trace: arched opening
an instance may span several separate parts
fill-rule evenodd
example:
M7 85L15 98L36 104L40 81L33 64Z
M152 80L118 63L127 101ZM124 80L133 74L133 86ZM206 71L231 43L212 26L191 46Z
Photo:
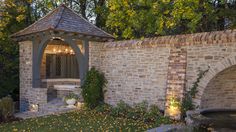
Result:
M234 66L229 67L215 75L209 82L205 88L202 95L201 100L201 106L200 104L201 109L216 109L214 108L221 109L235 109L236 107L236 65L232 65Z
M71 47L71 45L60 39L52 39L47 42L44 49L40 63L40 73L41 87L46 88L48 89L48 93L47 97L48 101L50 101L56 98L62 98L66 95L71 92L77 92L80 85L80 65L81 65L79 61L78 55L76 55L75 48ZM81 51L83 48L83 43L80 39L76 41L76 45Z
M41 79L51 79L70 78L79 79L79 63L76 58L74 50L72 49L70 45L61 40L56 40L58 39L54 40L51 40L47 45L44 51L43 56L41 63L41 68L40 73Z

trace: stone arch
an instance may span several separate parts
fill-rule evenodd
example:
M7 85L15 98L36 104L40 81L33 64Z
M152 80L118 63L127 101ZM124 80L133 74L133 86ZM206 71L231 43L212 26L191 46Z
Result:
M49 42L50 41L54 38L52 37L46 37L37 45L38 44L34 44L35 46L33 49L33 62L33 87L38 88L36 87L40 87L40 65L42 61L43 54L46 47ZM79 47L78 47L76 43L73 39L69 38L62 38L61 41L63 41L69 45L74 51L77 59L77 61L79 65L83 63L83 57ZM82 79L84 75L83 74L83 67L79 66L79 72L81 73L80 75L80 79Z
M201 106L201 102L203 94L207 86L212 79L216 76L217 76L217 74L228 68L232 67L232 66L236 65L236 54L233 54L229 56L216 63L215 65L210 65L210 68L203 78L200 80L198 88L198 94L196 100L195 98L195 102L197 106Z

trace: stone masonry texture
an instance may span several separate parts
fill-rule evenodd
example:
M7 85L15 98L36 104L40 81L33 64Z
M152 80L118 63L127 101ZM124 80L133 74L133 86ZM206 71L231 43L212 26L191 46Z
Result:
M130 40L111 42L89 42L89 67L95 67L104 73L108 81L105 96L105 102L115 105L121 100L122 100L131 105L144 101L146 101L150 104L158 105L160 109L165 110L168 105L168 99L167 95L174 95L181 99L184 93L190 89L198 76L199 70L203 70L210 69L200 81L196 98L194 98L194 103L201 108L222 108L226 106L229 108L236 108L236 103L234 97L236 93L234 89L236 78L234 74L236 69L234 67L236 64L236 30L224 30L226 31L208 32L182 35L147 38L140 40ZM24 109L26 105L30 100L27 94L32 86L32 43L29 41L20 42L20 92L21 108ZM43 89L40 93L44 93ZM229 101L233 104L228 104Z
M28 108L29 104L27 92L28 92L28 89L32 88L32 42L30 41L24 41L19 43L20 63L20 111L26 111Z
M186 70L187 58L186 60L187 54L186 49L182 49L181 47L176 46L176 48L172 48L170 54L169 58L169 62L167 74L167 80L166 93L165 112L167 116L171 116L171 117L179 119L180 117L180 110L175 110L175 115L172 111L171 113L171 103L170 103L173 99L177 101L181 101L183 97L186 78Z
M20 110L21 112L29 110L31 104L35 104L39 105L39 108L47 103L47 89L41 88L32 88L32 42L30 41L23 41L25 42L20 42L20 83Z
M123 100L131 105L145 100L151 104L155 104L164 110L166 101L166 95L170 94L168 89L172 89L172 85L168 87L168 81L172 81L181 82L180 89L176 91L179 98L183 98L183 93L190 89L198 76L199 70L203 71L210 68L205 77L201 79L199 86L197 95L193 102L198 106L211 107L212 104L207 103L202 97L203 93L208 93L213 96L215 92L212 92L218 88L206 88L211 79L215 76L218 76L218 73L235 64L236 40L236 30L228 30L224 31L208 32L192 34L146 38L142 40L131 40L101 43L95 42L90 42L90 61L89 63L90 67L95 67L104 72L108 81L107 90L105 98L106 102L113 105L117 104L121 100ZM185 70L182 71L186 81L183 81L184 78L179 78L167 77L179 73L180 69L178 66L168 71L168 64L172 55L171 50L179 47L182 51L186 51L185 58L186 56L186 63ZM227 102L228 97L227 93L217 98L221 98ZM224 89L224 87L220 87L217 89ZM204 94L204 98L209 96ZM180 57L176 56L177 60ZM233 61L228 62L229 59Z

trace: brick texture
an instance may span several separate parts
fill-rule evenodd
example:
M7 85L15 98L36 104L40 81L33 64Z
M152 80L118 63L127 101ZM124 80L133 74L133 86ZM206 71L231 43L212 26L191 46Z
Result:
M173 114L171 113L170 108L170 102L171 98L173 98L177 101L181 101L183 97L183 94L185 90L186 74L187 57L187 53L186 49L178 48L172 48L170 54L169 58L169 62L167 74L167 79L166 96L165 111L165 115L172 116L175 118L179 119L180 117L180 111L178 110L175 111L178 113Z
M47 89L39 88L32 88L32 42L30 41L23 41L25 42L20 42L20 64L20 110L21 112L29 110L30 106L30 104L38 104L39 106L39 108L45 104L47 103Z
M105 75L108 81L107 87L107 91L105 94L105 101L110 104L115 105L121 100L122 100L131 105L141 102L145 100L152 104L158 105L160 109L167 110L168 106L169 95L174 95L181 99L183 97L183 93L191 88L197 77L199 70L206 70L209 66L210 68L205 77L200 80L197 96L194 100L195 104L199 106L199 108L212 108L221 107L236 108L235 103L229 104L229 102L235 102L234 96L236 96L236 92L233 88L235 79L235 68L231 69L236 63L236 30L227 30L214 32L160 37L150 38L146 38L142 40L133 40L110 42L89 42L89 67L95 67L105 73ZM20 92L21 110L25 110L27 108L27 104L34 102L45 103L46 96L44 96L45 90L40 89L40 91L32 90L32 43L29 41L20 42ZM30 98L36 97L42 97L42 100L35 101Z
M146 100L151 104L157 104L161 109L165 109L165 106L168 106L168 100L167 95L176 92L179 98L182 98L184 92L190 89L198 76L199 70L207 70L209 65L210 69L205 78L202 78L199 84L197 96L194 100L194 103L201 108L200 105L208 107L203 98L203 93L209 93L207 86L211 79L219 73L227 68L236 64L235 54L236 50L236 30L228 30L224 31L210 32L192 34L146 38L142 40L131 40L101 43L90 42L90 61L89 63L90 67L94 66L104 72L108 80L107 92L105 98L106 102L115 105L119 100L123 100L128 103L131 104ZM176 63L182 57L181 64ZM176 89L177 84L179 89ZM176 53L176 57L173 53ZM173 60L173 66L171 63Z
M208 84L202 96L201 105L202 103L201 108L205 109L210 108L236 108L236 88L235 90L236 82L236 66L233 66L217 74Z

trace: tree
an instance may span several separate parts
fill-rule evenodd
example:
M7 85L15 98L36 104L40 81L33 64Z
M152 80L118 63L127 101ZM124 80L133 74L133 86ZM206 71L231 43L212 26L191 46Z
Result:
M18 70L19 72L18 63L18 45L14 42L11 40L9 36L13 33L24 27L25 27L26 10L25 3L28 1L8 0L3 0L5 1L1 1L0 12L0 79L0 98L7 95L13 95L14 99L16 99L19 88L18 87L19 83L18 78L19 77Z
M127 39L132 38L148 37L162 35L167 35L198 32L220 30L235 27L236 4L235 0L176 0L133 0L128 1L126 0L109 0L109 14L107 19L106 24L111 31L114 32L114 35L119 38L123 38Z

